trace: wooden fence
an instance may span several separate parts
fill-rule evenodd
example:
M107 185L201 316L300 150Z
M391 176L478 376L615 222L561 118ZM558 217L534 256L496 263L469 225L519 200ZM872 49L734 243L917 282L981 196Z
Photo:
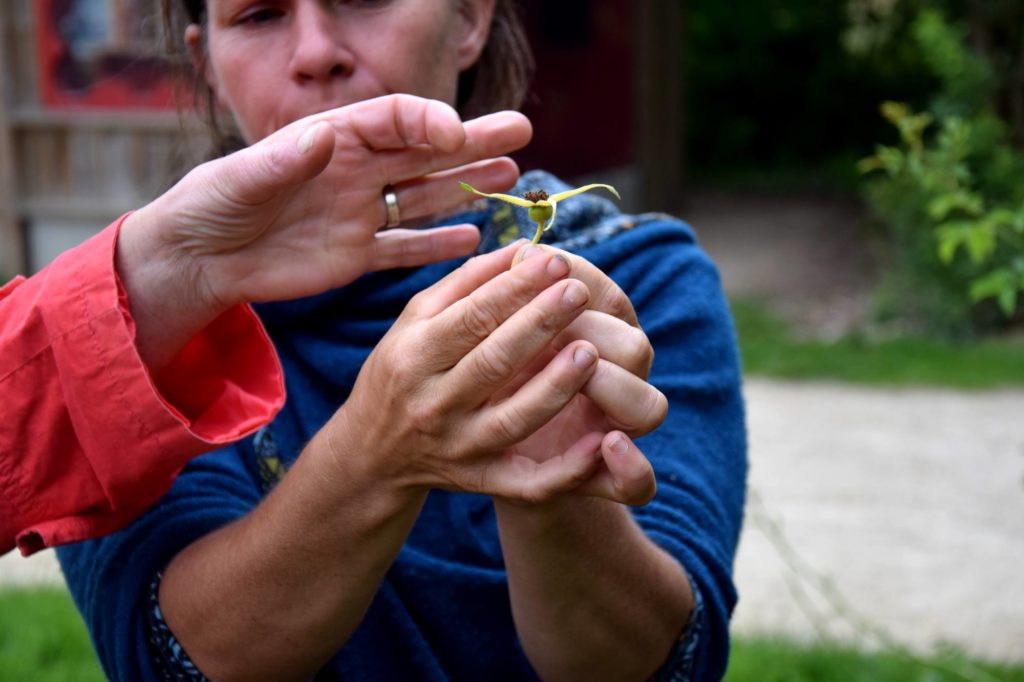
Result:
M37 270L62 251L104 227L126 211L143 205L171 183L182 163L193 157L202 140L195 125L184 127L175 111L64 111L44 109L40 104L32 2L0 2L0 73L4 74L3 104L0 108L0 272L6 275Z

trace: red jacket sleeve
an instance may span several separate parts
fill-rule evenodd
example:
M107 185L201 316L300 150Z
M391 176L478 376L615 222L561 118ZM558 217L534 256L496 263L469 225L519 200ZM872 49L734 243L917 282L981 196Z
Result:
M114 248L123 218L87 242L67 252L29 280L19 276L0 290L0 554L17 545L25 556L44 547L76 541L112 532L132 520L167 491L186 460L253 432L276 414L284 400L283 374L275 352L259 320L247 305L232 308L194 337L167 368L154 378L143 364L134 345L135 331L124 291L114 269Z

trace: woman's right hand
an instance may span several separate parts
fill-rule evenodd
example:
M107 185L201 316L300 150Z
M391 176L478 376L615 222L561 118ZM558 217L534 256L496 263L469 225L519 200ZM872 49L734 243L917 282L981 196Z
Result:
M179 346L222 311L239 302L291 299L346 284L368 271L440 261L472 252L479 238L476 228L468 225L426 230L381 230L387 219L382 189L394 186L403 220L413 220L456 207L468 199L455 180L465 180L498 189L514 183L519 171L509 158L494 158L523 146L532 134L527 118L509 111L463 123L445 103L397 94L328 111L294 122L242 151L197 167L172 189L125 220L118 242L117 267L126 287L144 359L152 366L170 359Z
M539 502L575 488L592 474L599 461L598 452L578 450L540 462L515 454L511 448L553 418L577 395L596 369L597 357L594 345L582 339L568 344L525 384L498 402L493 398L585 310L591 293L581 281L567 278L570 265L561 254L544 254L509 269L520 242L498 251L476 257L438 283L415 296L363 366L350 397L320 433L334 458L343 458L346 467L364 467L364 478L395 481L399 488L422 490L436 488L485 493L528 502Z

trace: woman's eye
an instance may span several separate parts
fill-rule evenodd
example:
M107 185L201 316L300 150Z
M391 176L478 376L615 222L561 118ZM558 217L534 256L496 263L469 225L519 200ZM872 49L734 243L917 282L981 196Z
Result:
M238 24L248 24L253 25L264 24L274 20L283 15L282 10L271 8L263 8L254 10L239 17Z

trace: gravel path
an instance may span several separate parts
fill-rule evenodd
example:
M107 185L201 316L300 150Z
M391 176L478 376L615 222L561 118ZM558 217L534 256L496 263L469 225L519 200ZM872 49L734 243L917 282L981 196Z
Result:
M859 638L862 627L850 627L851 613L887 630L898 642L923 652L942 642L952 643L980 657L1024 662L1024 393L1020 391L965 393L948 391L884 390L825 383L798 384L751 380L746 384L751 442L751 500L735 574L742 598L733 619L736 632L786 633L808 638L821 630L840 637Z
M863 642L862 627L850 627L851 614L887 630L897 640L922 652L941 642L952 643L976 655L1004 661L1024 661L1024 425L1024 391L970 393L914 390L884 390L825 383L788 383L751 379L746 382L751 440L751 499L736 570L741 597L733 628L740 633L782 633L811 638L820 631ZM0 583L60 583L61 577L51 551L26 560L13 554L0 559Z

